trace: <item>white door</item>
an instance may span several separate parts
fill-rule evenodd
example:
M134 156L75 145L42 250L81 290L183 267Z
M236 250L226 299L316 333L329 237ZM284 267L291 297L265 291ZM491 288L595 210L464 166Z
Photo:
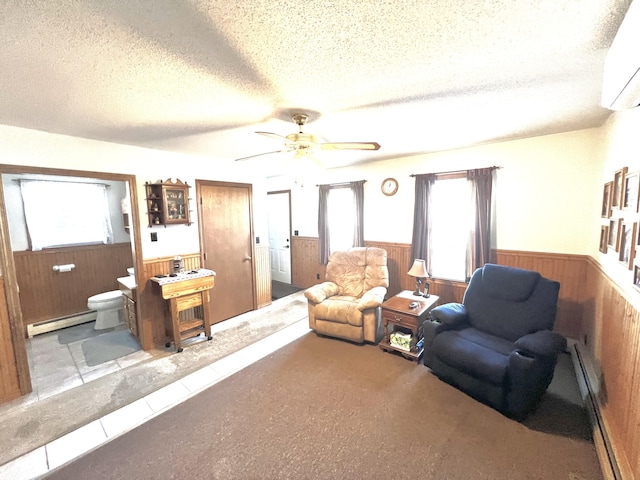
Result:
M271 276L272 280L284 283L291 284L291 260L290 237L290 191L284 192L269 192L267 196L268 200L268 221Z

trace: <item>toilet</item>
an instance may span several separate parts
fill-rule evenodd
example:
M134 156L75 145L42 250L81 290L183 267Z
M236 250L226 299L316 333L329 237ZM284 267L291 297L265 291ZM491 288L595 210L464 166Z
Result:
M123 299L121 290L114 290L92 296L88 299L87 306L91 310L97 311L97 317L95 323L94 329L98 330L115 327L123 323Z

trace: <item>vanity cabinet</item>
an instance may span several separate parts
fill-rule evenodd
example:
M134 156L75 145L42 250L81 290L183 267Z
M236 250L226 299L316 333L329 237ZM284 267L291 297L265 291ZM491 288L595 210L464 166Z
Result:
M169 179L164 182L145 183L147 208L149 226L165 226L173 224L183 224L190 225L189 194L189 185L177 179Z
M119 288L123 295L123 310L124 322L132 334L137 338L139 338L139 334L136 311L137 291L136 281L134 276L129 276L125 277L117 278L118 282Z

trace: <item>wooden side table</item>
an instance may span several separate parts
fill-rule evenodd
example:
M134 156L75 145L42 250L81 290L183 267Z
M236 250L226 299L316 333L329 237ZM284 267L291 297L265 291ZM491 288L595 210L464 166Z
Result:
M431 295L427 297L414 296L411 291L402 291L393 297L387 300L381 305L384 336L379 345L381 349L388 352L393 351L399 352L406 358L418 362L424 351L423 328L423 323L427 317L429 311L437 305L439 297L435 295ZM410 350L404 349L390 343L390 336L397 327L410 331L413 337ZM408 308L413 301L418 303L417 308Z
M164 276L150 278L160 286L162 297L167 301L168 311L171 323L171 328L174 345L178 353L183 351L182 340L197 336L204 332L208 340L212 339L208 305L210 300L209 291L214 286L215 272L204 269L179 274L175 277ZM186 315L182 319L181 312L195 313L196 307L202 307L202 318L198 318L193 315ZM171 342L167 342L166 347L170 346Z

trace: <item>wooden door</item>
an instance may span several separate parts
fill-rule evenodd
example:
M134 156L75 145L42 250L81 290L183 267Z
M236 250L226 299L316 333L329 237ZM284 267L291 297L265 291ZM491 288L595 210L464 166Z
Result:
M216 272L215 286L210 292L210 317L213 324L221 321L255 309L255 284L253 262L253 237L251 201L252 197L251 184L197 181L197 189L200 201L200 226L201 246L203 253L203 266Z

